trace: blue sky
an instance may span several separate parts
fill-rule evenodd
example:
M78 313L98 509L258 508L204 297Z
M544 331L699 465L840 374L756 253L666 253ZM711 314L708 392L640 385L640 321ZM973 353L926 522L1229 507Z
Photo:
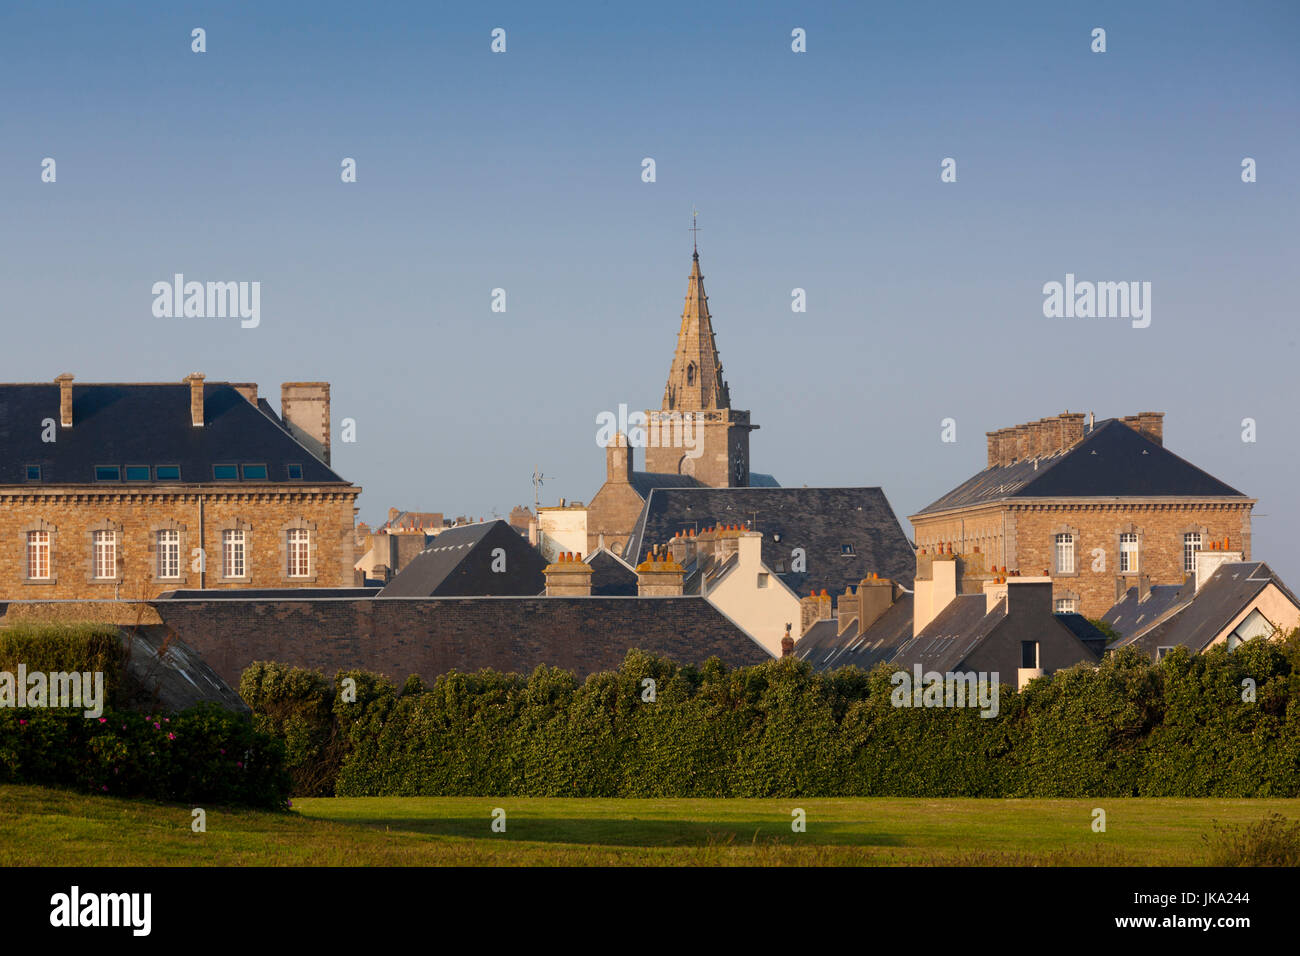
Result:
M1297 356L1296 225L1300 220L1300 7L1294 4L754 4L188 4L5 4L0 10L0 273L7 315L0 381L46 381L67 370L83 381L181 380L187 372L256 383L277 402L280 381L329 380L335 421L356 419L357 443L334 445L337 470L364 487L361 517L374 523L392 506L486 517L531 501L534 464L549 475L543 497L589 500L604 476L594 417L601 411L659 406L685 292L691 206L699 207L701 261L733 404L754 414L752 465L789 485L881 485L903 518L984 466L986 431L1072 409L1110 416L1164 410L1167 446L1256 498L1255 554L1298 583L1296 473L1300 443L1293 384ZM1137 330L1121 319L1044 319L1041 286L1070 272L1082 279L1152 282L1152 325ZM153 317L151 285L179 271L191 279L261 281L262 323ZM342 158L357 159L358 183L340 183ZM957 159L957 183L938 181L942 158ZM507 53L489 52L492 28L507 30ZM191 53L191 28L207 30L207 53ZM806 29L808 53L790 52L792 28ZM43 157L57 160L57 183L39 181ZM808 312L790 312L792 288L807 290ZM939 441L943 418L957 419L957 443ZM1241 183L1240 162L1255 158L1259 182ZM1090 52L1090 32L1107 29L1107 53ZM1257 442L1239 440L1244 417L1257 419ZM656 159L657 182L641 182L641 159ZM507 312L489 310L496 287L507 290Z

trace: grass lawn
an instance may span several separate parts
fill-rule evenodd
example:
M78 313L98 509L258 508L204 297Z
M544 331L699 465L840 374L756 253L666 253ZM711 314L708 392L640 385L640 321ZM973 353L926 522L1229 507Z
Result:
M1296 820L1300 806L1295 800L1155 799L1029 800L910 799L672 800L437 798L297 799L290 814L207 808L207 833L192 833L190 807L91 796L40 787L0 786L0 865L891 865L1200 865L1208 862L1203 837L1218 824L1252 824L1274 810ZM491 812L496 806L506 810L506 833L490 832ZM791 809L806 810L807 832L791 832ZM1106 810L1106 833L1092 832L1092 808Z

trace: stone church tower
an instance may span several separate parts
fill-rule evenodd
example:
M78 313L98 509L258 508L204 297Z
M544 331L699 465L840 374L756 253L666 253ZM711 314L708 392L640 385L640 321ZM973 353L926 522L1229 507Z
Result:
M749 433L759 426L750 424L750 412L732 409L729 392L716 346L698 256L695 250L676 347L660 410L647 410L646 468L647 472L690 475L709 487L746 487L750 484Z

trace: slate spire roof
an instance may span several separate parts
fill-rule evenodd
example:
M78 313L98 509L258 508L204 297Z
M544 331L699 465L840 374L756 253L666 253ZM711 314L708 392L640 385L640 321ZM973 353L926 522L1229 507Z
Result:
M722 376L722 368L717 349L699 264L698 252L694 252L677 344L665 389L663 410L694 411L730 408L729 390Z
M1231 497L1246 499L1245 495L1192 464L1115 418L1100 422L1074 444L1045 456L1021 459L1008 465L988 467L916 513L922 515L997 501L1033 498L1093 497Z

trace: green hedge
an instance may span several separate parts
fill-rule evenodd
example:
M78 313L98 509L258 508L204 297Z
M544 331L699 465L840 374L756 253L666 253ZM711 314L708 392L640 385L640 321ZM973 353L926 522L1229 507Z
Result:
M0 710L0 783L64 786L89 792L194 804L234 804L276 809L286 807L292 784L284 768L284 749L280 741L255 731L247 720L211 704L202 704L175 714L148 715L109 709L99 718L86 718L78 711L35 708Z
M16 674L21 663L29 673L102 672L105 676L105 705L99 717L85 717L86 707L69 709L0 707L0 783L64 786L89 792L205 805L236 804L270 808L285 808L294 785L285 768L285 746L276 736L257 732L247 718L206 703L175 713L144 713L130 708L143 698L139 689L124 674L125 653L118 627L92 624L20 624L0 629L0 671Z
M958 797L1201 796L1300 796L1300 642L1294 634L1285 640L1251 641L1230 654L1220 648L1199 656L1176 650L1156 665L1130 648L1108 656L1098 667L1079 665L1034 682L1020 694L1003 684L998 717L984 719L976 709L916 709L891 706L888 664L869 674L850 668L822 674L791 658L730 670L714 659L698 670L632 650L617 671L594 674L581 684L568 672L539 666L529 677L491 672L443 674L430 689L411 679L400 691L387 679L358 672L340 673L331 684L320 674L264 663L249 668L240 687L262 728L284 738L299 777L338 795L624 796L629 797L886 796ZM357 682L356 702L343 702L339 693L346 676ZM643 678L656 680L656 701L642 700ZM1257 686L1254 702L1242 700L1247 677Z

